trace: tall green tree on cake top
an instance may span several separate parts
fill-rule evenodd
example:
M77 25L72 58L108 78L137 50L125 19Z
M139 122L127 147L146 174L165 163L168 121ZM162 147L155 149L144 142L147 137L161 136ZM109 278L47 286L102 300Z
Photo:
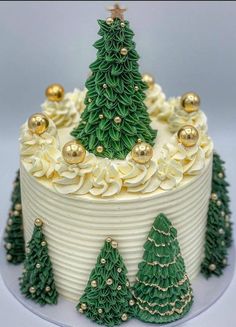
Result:
M227 265L227 248L232 244L232 224L230 220L230 214L228 188L229 185L225 179L224 163L218 154L214 153L213 158L212 185L212 191L208 209L205 243L205 255L201 267L201 271L205 277L209 277L213 275L219 276L223 274L223 270Z
M20 173L18 169L14 183L14 187L11 198L11 208L9 212L7 224L5 231L5 237L4 237L6 253L6 258L9 262L14 264L18 264L24 261L25 255L25 245L23 229L22 212L21 198L20 177Z
M122 258L117 248L119 244L108 236L103 246L97 259L97 263L91 273L86 287L77 306L77 310L81 313L83 313L90 319L101 325L111 326L118 325L132 317L134 301L130 289L130 285L127 276L127 270Z
M123 19L123 10L117 4L111 11L111 16L106 20L98 20L100 29L98 34L102 37L93 45L97 50L97 60L90 65L91 73L85 84L88 91L86 96L85 103L86 107L81 116L81 120L77 128L72 131L72 135L81 142L88 151L93 153L98 156L113 159L124 159L134 146L139 139L153 146L156 135L156 131L151 128L150 123L151 121L144 103L146 86L139 71L138 59L139 58L133 38L134 34L130 27L129 22Z
M177 232L168 219L164 214L160 214L155 220L144 246L144 251L143 260L139 265L139 269L137 274L136 281L133 287L133 294L136 302L134 316L145 322L158 323L168 323L181 318L190 310L193 300L192 291L189 279L187 275L183 258L181 254L179 244L177 238Z
M51 261L48 253L48 249L47 242L43 233L42 229L43 223L41 219L37 218L34 224L34 228L31 240L27 243L26 256L24 263L23 273L20 279L20 287L21 293L25 295L28 298L42 305L49 304L57 304L58 293L56 289Z

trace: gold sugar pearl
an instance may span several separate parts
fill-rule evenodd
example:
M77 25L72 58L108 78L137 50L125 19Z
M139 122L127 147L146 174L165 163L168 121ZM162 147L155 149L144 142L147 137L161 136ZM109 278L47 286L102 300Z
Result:
M138 91L140 89L138 88L140 87L136 86L134 87L135 91Z
M83 314L84 312L82 308L79 308L79 313Z
M95 288L96 286L97 288L97 281L96 280L92 280L91 282L91 286Z
M218 176L218 177L222 179L224 177L223 173L219 173Z
M7 261L11 261L12 259L12 255L8 254L6 256Z
M132 306L136 303L135 302L132 298L129 302L129 305Z
M222 228L221 227L218 231L220 235L224 235L225 233L224 229Z
M37 270L38 269L42 267L41 266L38 262L36 265Z
M106 259L105 258L101 258L101 261L99 261L103 264L107 263L106 262Z
M104 150L103 146L97 146L96 150L98 153L102 153Z
M122 121L122 119L118 116L117 115L114 119L114 122L118 124L120 124Z
M216 193L212 193L211 195L211 199L214 201L215 201L219 198L218 197Z
M22 209L22 205L19 203L18 202L15 206L15 210L17 211L21 211Z
M42 241L41 244L41 246L46 246L47 242L46 241Z
M125 312L124 315L123 313L121 317L122 321L127 321L128 317L128 316Z
M103 309L99 308L98 311L99 314L103 313Z
M20 215L19 211L15 210L14 212L13 210L13 216L19 216Z
M110 277L108 280L107 278L106 284L110 286L111 284L112 286L113 281Z
M87 304L85 303L81 303L81 308L84 310L88 309L87 308Z
M104 90L105 89L107 88L107 84L104 83L103 86Z
M36 292L36 288L34 287L30 287L29 290L30 293L33 294Z
M117 267L117 272L120 273L121 273L122 269L119 267L118 269Z
M128 50L126 48L122 48L120 51L120 54L124 56L128 54Z
M113 240L112 239L111 245L113 248L117 248L118 246L118 242Z
M121 290L122 288L122 286L120 285L118 285L117 290Z
M209 270L214 271L216 269L216 265L214 264L210 264L209 266Z
M121 22L120 26L123 27L125 27L125 23L123 22Z
M43 221L39 218L36 218L34 222L34 225L37 227L41 227L43 225Z
M51 289L50 286L46 286L45 289L46 292L50 292Z
M114 21L113 18L109 17L106 19L106 24L108 25L112 25Z
M90 99L89 97L88 102L91 103L92 101L91 97Z
M10 225L10 227L13 223L13 221L10 217L8 220L8 225Z
M10 250L12 248L12 244L10 243L6 243L6 249Z
M217 205L219 208L222 204L221 200L218 200L216 204L217 204Z
M104 115L103 114L99 114L99 118L102 119L104 118Z
M129 281L126 282L126 287L129 287L130 285Z

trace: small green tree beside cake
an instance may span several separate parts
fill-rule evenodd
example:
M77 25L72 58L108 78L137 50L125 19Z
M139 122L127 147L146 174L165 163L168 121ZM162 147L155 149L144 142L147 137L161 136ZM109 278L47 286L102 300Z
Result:
M230 201L229 192L228 190L229 184L226 179L225 169L224 165L224 161L220 158L219 154L215 153L213 155L213 163L212 188L212 192L217 194L218 200L222 201L221 202L221 216L225 221L225 238L226 246L229 247L232 243L232 223L230 220L230 214L231 216L230 207Z
M5 237L4 237L6 253L6 258L9 262L14 264L18 264L24 261L25 255L25 245L23 229L22 212L21 198L20 177L20 173L18 169L14 183L14 187L11 198L11 203L12 201L10 212L9 210L9 215L6 228L5 229Z
M124 159L132 149L139 139L153 146L156 135L156 131L152 129L150 125L151 121L146 107L144 103L146 86L139 71L138 61L139 57L135 48L135 43L133 40L134 32L130 29L129 22L123 20L123 11L120 7L112 10L112 16L105 20L98 21L100 27L99 34L102 37L93 45L97 50L97 58L95 62L90 65L91 73L85 84L88 90L85 101L86 108L81 116L81 121L77 128L72 131L72 135L79 140L86 150L93 153L98 156L113 159Z
M103 246L97 259L97 263L91 273L86 287L77 306L77 310L81 313L86 315L90 319L99 324L111 327L115 325L118 325L126 321L132 317L134 301L130 289L130 285L127 276L127 270L122 258L117 248L119 244L108 236Z
M37 218L34 224L35 225L32 237L27 246L26 253L26 257L24 263L24 267L22 276L20 279L20 289L22 293L28 298L42 305L49 304L56 304L58 296L54 279L52 265L48 252L48 248L46 240L42 230L43 223L41 219Z
M225 179L224 163L218 154L214 152L213 157L212 182L212 191L208 211L206 232L205 241L205 252L203 261L201 265L201 272L207 279L213 275L219 276L223 274L223 270L227 265L227 248L232 244L232 224L230 220L230 214L231 214L229 206L230 201L228 193L228 187L229 185Z
M143 261L139 265L139 269L137 274L136 281L133 287L133 294L136 302L134 316L145 322L155 323L159 324L172 322L183 317L190 309L193 301L192 290L189 279L187 275L183 258L181 254L179 244L177 238L177 232L168 219L164 214L160 214L156 219L150 231L144 247Z

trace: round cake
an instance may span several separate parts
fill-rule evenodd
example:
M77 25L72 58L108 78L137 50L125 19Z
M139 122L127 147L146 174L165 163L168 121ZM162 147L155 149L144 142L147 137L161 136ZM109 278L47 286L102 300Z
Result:
M108 19L98 21L100 39L94 43L98 56L90 66L90 72L83 90L76 89L66 93L62 85L55 83L47 87L41 112L33 113L22 126L20 132L20 168L15 181L5 238L6 260L13 264L24 263L19 283L21 295L41 305L57 303L58 295L68 299L68 305L76 305L77 311L98 324L113 327L133 317L145 322L162 324L180 319L190 311L193 301L192 282L200 272L206 277L220 276L228 265L227 256L232 240L232 225L230 218L228 184L225 178L224 163L218 154L213 153L213 143L208 134L207 118L201 108L201 100L196 92L188 92L179 97L168 98L150 74L140 74L134 35L128 21L124 19L124 10L115 4Z
M87 281L88 275L95 262L100 248L105 238L110 236L118 241L120 250L127 264L129 280L133 283L143 251L143 245L156 215L163 212L168 216L178 231L178 236L188 275L191 280L198 275L203 257L208 204L211 190L212 154L198 162L196 149L195 154L192 158L197 169L193 175L186 174L178 185L169 185L170 189L166 190L156 186L156 190L152 192L142 193L144 186L142 172L138 171L136 176L127 179L128 190L125 186L118 193L110 196L94 196L90 193L82 195L75 194L73 184L66 184L66 191L62 185L45 178L35 178L30 172L39 173L39 161L33 166L22 158L21 167L21 189L23 209L23 221L26 241L30 241L34 221L37 216L41 217L45 223L45 232L48 241L51 259L53 264L56 283L60 294L71 300L76 301L81 295ZM173 136L165 122L153 121L152 126L158 129L158 137L154 149L154 157L153 162L160 160L164 146L171 142ZM69 128L58 129L58 143L63 144L72 139L69 133ZM101 169L104 174L109 173L110 166L107 165L106 159L96 159L95 168L101 164ZM124 172L122 162L112 160L111 162L122 178ZM152 163L147 163L145 175L148 176ZM55 181L61 180L56 176ZM127 158L127 162L133 161ZM174 177L178 180L178 174ZM70 191L74 193L64 194ZM155 177L150 174L149 178ZM192 164L191 169L195 171Z

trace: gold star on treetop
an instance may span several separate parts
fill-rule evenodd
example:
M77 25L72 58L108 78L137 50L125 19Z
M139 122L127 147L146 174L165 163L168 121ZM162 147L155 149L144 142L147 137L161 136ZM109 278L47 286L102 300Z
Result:
M123 15L126 10L125 8L120 8L119 4L115 4L114 7L108 9L111 13L111 18L116 19L114 18L118 18L122 21L124 21L124 15Z

